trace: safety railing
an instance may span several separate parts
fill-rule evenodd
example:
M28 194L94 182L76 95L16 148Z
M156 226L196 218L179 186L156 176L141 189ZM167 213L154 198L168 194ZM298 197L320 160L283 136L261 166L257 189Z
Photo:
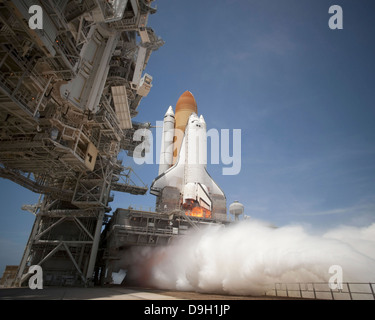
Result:
M273 289L266 292L265 295L270 296L297 298L315 299L338 300L375 300L375 283L345 282L341 284L341 289L331 289L328 283L318 282L313 283L276 283Z

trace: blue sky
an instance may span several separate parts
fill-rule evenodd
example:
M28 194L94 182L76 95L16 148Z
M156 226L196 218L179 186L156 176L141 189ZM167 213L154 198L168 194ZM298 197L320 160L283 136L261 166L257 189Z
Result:
M324 230L340 225L366 226L375 221L375 26L374 22L375 4L373 0L318 0L192 0L188 1L164 0L155 2L159 11L149 18L149 24L165 41L165 45L152 55L146 70L154 78L152 91L141 103L138 116L134 120L154 123L162 118L169 105L175 105L179 96L186 90L190 90L197 99L199 113L204 115L208 129L242 129L242 169L238 176L222 176L223 164L208 165L208 171L226 194L228 204L237 199L245 205L246 214L254 218L268 221L279 226L298 223L314 230ZM20 209L22 203L36 203L39 196L1 178L0 267L6 264L18 264L31 229L34 217ZM133 206L145 208L154 207L155 197L151 195L137 196L115 193L115 201L111 203L112 208ZM149 187L158 172L158 165L135 165L132 159L122 156L125 165L130 165ZM344 13L344 30L332 30L328 28L329 8L333 4L341 5Z

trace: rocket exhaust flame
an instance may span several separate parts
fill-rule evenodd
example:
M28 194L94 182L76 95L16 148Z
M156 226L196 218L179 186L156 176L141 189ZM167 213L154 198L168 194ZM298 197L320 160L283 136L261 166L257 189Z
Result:
M191 216L201 218L211 219L212 217L211 211L203 207L199 206L199 205L196 201L189 199L182 205L183 209L185 209L185 213L187 216Z
M208 210L201 207L194 207L191 211L190 213L186 212L186 215L188 215L201 218L211 218L211 211Z

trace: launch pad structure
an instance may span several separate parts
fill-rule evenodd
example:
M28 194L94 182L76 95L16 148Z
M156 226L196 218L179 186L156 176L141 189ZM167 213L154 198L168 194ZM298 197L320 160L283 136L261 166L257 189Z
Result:
M112 283L112 274L117 273L127 265L123 260L127 250L136 246L145 246L149 247L166 246L187 235L193 230L198 230L210 226L223 227L232 222L221 219L210 219L202 218L186 215L185 211L181 210L175 210L163 212L148 212L136 210L131 207L127 209L117 209L103 231L101 239L99 257L97 263L97 267L101 269L101 273L98 277L98 282L103 285Z
M131 157L137 142L133 142L133 133L140 128L149 128L151 123L138 123L131 120L137 115L140 102L149 92L152 86L152 77L144 71L151 54L165 43L147 24L149 15L156 13L151 0L0 0L0 176L42 195L38 204L24 207L37 215L16 276L15 285L22 285L28 277L28 267L32 265L42 265L45 285L87 285L93 282L102 227L107 222L114 191L144 195L149 188L144 184L136 185L132 180L133 173L131 168L125 168L117 157L123 149ZM32 5L37 5L42 11L42 29L30 27L29 21L34 14L28 12Z

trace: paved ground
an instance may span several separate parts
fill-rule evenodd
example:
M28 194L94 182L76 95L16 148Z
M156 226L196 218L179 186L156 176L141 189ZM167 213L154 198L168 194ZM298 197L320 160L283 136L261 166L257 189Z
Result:
M211 294L204 294L192 292L183 292L159 290L140 288L129 288L117 286L112 286L108 287L80 288L58 287L49 287L39 290L38 289L32 290L28 288L0 288L0 300L180 300L184 299L191 300L262 300L279 299L281 298L266 296L268 297L235 296L231 296Z
M141 289L139 290L117 287L105 287L83 288L55 287L49 287L40 290L36 289L32 290L28 288L8 288L0 289L0 300L173 300L177 298L170 296L156 293Z

